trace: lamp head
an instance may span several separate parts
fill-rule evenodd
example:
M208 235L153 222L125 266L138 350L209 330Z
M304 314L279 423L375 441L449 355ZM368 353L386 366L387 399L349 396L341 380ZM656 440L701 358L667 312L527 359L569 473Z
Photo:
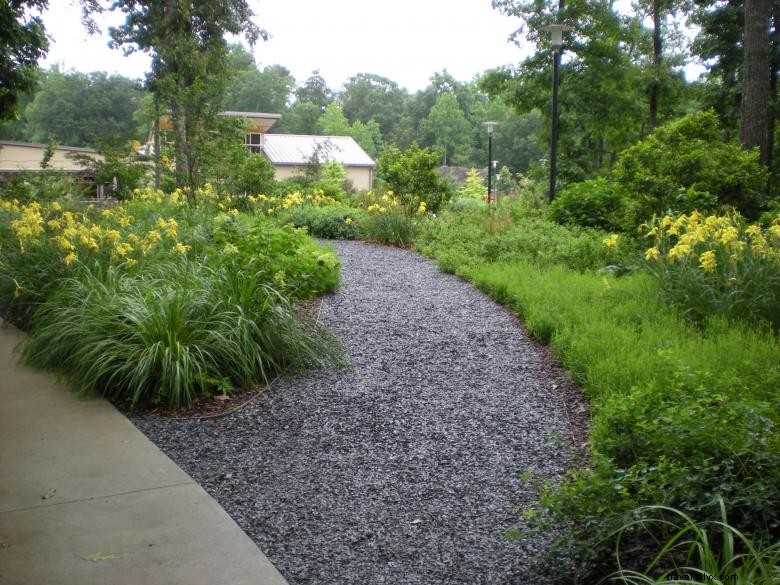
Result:
M493 121L486 121L488 122L484 122L484 124L487 128L488 136L492 136L494 131L495 126L499 125L498 124L497 122Z
M571 29L569 26L560 24L550 24L542 29L550 32L551 36L551 43L552 47L556 52L560 50L562 46L563 42L562 36L563 32L567 31Z

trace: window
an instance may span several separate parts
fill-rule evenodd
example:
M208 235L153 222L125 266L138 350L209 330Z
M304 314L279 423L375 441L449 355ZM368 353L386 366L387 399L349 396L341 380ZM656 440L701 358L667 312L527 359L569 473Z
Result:
M252 152L257 153L261 153L263 144L263 135L258 133L249 133L245 135L245 146Z

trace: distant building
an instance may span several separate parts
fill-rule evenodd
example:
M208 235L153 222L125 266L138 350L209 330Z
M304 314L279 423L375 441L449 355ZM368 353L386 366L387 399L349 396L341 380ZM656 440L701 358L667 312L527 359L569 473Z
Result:
M321 164L335 161L345 166L347 178L358 191L372 189L374 172L376 164L352 137L346 136L268 134L268 130L281 118L281 114L250 112L226 111L220 115L243 118L246 122L244 144L249 150L267 157L275 169L275 179L280 180L304 174L307 167L315 161ZM160 127L164 132L173 130L172 123L166 115L160 119ZM151 135L143 153L153 154L153 135Z
M0 174L5 175L23 172L42 172L41 163L48 145L44 144L0 140ZM101 158L97 150L86 148L57 145L46 169L57 170L81 176L92 172L71 157L75 154L86 155L97 159Z
M347 178L357 190L368 190L372 188L375 163L352 137L343 136L294 135L276 134L265 135L262 151L275 168L277 181L304 173L307 166L316 159L319 163L335 161L345 166Z
M100 161L102 157L96 149L57 145L46 169L41 168L41 164L48 146L44 144L0 140L0 180L6 179L22 173L38 173L44 171L57 171L67 173L90 187L95 195L100 199L105 195L103 186L94 186L94 169L88 168L74 158L74 155L85 155Z

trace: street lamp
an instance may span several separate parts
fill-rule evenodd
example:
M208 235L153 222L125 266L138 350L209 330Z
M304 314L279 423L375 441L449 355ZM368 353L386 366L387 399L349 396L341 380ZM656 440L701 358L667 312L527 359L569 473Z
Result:
M558 99L559 71L561 55L561 50L563 42L562 37L564 31L569 30L569 26L558 24L550 24L543 29L551 33L551 45L553 49L553 73L552 96L551 129L550 158L550 182L548 200L552 201L555 196L557 168L557 148L558 126Z
M492 175L492 168L493 164L492 155L492 141L494 129L498 123L494 121L488 121L483 123L487 127L488 137L488 173L487 196L488 205L491 201Z

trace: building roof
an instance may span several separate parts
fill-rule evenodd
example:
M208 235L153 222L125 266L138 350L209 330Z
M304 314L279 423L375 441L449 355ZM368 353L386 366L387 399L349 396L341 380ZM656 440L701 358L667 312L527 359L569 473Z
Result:
M281 114L275 113L249 112L237 111L224 111L219 114L225 116L251 118L249 119L257 118L262 119L277 120L281 118Z
M265 134L263 151L272 163L278 165L305 165L310 163L316 152L320 162L327 162L336 161L348 167L375 167L375 162L358 144L352 137L343 136L288 135L284 134Z
M48 144L5 140L0 140L0 147L5 146L13 146L40 149L44 149L48 147ZM79 147L67 146L56 144L55 147L58 150L88 154L96 154L99 152L95 149L86 147Z

